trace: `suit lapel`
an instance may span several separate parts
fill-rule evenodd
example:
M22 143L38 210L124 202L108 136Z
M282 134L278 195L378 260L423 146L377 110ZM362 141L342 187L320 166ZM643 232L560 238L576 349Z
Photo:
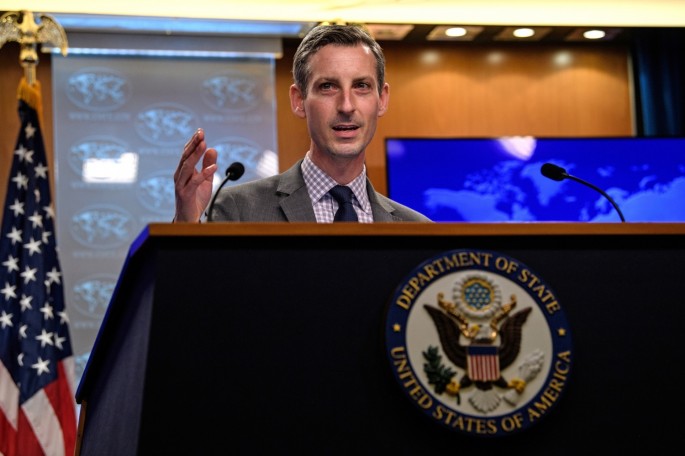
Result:
M367 177L367 192L372 211L374 222L390 222L401 221L393 215L394 208L378 198L377 194L369 179Z
M313 210L312 203L305 185L301 170L301 164L302 160L300 160L282 174L277 189L277 195L279 199L279 203L286 217L286 221L291 222L316 222L316 218Z
M306 187L304 185L289 195L283 194L280 203L282 209L286 216L288 222L316 222L316 218L313 209Z

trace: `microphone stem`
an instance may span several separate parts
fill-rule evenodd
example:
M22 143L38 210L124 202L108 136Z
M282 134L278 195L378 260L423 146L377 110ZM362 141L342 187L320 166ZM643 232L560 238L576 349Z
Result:
M215 204L215 201L220 191L226 183L234 177L233 173L228 172L214 193L209 204L207 208L206 214L208 223L213 221L213 208Z
M611 203L618 214L622 222L626 222L622 212L617 204L606 192L592 184L588 182L569 174L566 174L566 178L570 179L587 186L595 190L601 194Z
M209 204L207 207L207 211L206 213L208 223L213 221L212 213L215 202L216 199L219 192L219 191L228 180L228 176L226 176L222 181L217 190L213 195Z

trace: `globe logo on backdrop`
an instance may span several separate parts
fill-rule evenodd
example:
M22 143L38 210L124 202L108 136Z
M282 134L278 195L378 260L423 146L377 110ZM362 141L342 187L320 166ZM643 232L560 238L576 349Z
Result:
M275 171L272 167L265 168L263 164L266 152L269 152L255 142L243 137L225 137L219 139L217 143L211 146L217 150L219 170L225 170L232 162L237 161L241 162L245 167L245 174L240 180L247 181L252 179L270 176L277 172L277 162Z
M94 68L85 68L78 71L68 77L66 93L70 101L80 108L90 111L112 111L124 105L131 95L131 85L127 78L111 68L98 67Z
M159 103L148 107L142 111L138 113L134 121L134 126L141 138L152 144L163 146L174 146L184 144L194 131L198 122L194 113L188 108L179 104L173 103Z
M81 314L94 319L101 319L104 315L109 303L117 282L117 277L112 274L96 274L82 279L76 282L73 287L73 294L74 298L72 303L74 308L78 310Z
M90 160L113 160L120 159L123 154L131 149L122 141L117 138L108 136L91 136L84 139L70 147L68 151L68 162L73 171L79 175L83 173L84 164Z
M145 208L156 213L161 214L169 215L169 218L173 217L173 213L175 205L174 186L173 178L174 170L161 170L140 179L137 191L139 201Z
M71 234L76 241L87 247L95 249L107 249L116 248L126 244L130 241L134 232L134 223L132 215L120 207L111 205L93 205L72 216L70 227Z
M218 111L229 112L241 112L248 111L256 107L261 100L257 92L258 85L254 78L248 75L237 73L238 74L220 75L206 79L202 84L202 97L206 104Z

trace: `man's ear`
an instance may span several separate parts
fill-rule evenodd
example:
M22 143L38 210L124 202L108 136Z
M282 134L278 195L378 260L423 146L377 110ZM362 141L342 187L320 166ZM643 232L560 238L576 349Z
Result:
M389 84L385 83L381 92L380 96L378 114L379 117L383 116L387 112L389 100Z
M289 94L292 112L298 117L305 118L306 114L304 108L304 99L300 90L295 83L290 86Z

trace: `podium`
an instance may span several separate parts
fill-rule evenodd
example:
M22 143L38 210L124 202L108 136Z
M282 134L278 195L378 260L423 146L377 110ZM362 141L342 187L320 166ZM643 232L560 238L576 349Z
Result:
M291 224L215 223L211 224L150 224L132 245L76 395L80 408L78 454L83 455L209 454L463 454L505 452L516 454L655 453L685 442L679 420L672 417L685 407L679 370L685 361L682 326L685 322L685 224L554 224ZM439 427L416 410L393 379L384 347L384 318L386 305L397 287L411 270L434 254L460 248L488 249L514 257L540 273L556 293L572 328L574 364L567 389L550 415L527 431L504 438L477 438Z

